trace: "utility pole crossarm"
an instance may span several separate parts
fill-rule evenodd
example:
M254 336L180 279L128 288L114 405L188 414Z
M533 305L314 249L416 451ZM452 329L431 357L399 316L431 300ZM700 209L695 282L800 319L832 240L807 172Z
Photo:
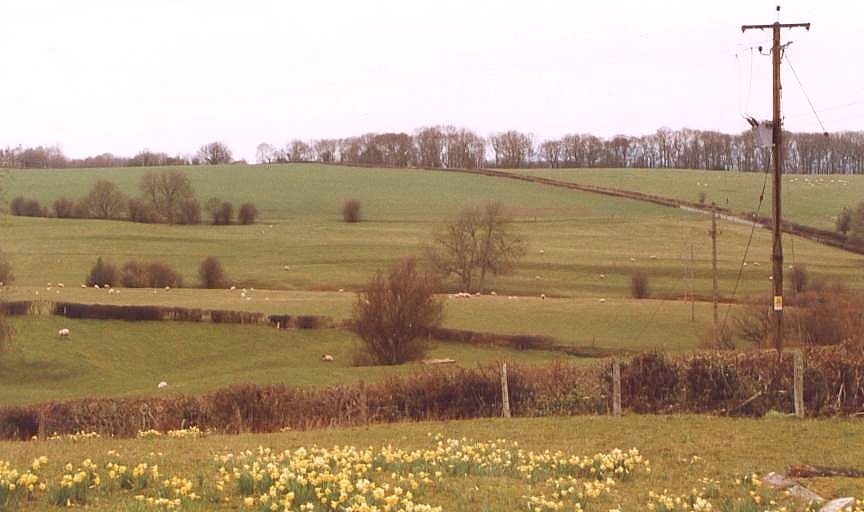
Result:
M767 29L771 29L775 27L775 25L779 28L804 28L809 31L810 27L810 23L800 23L784 24L774 23L776 24L761 25L742 25L742 32L753 29L758 29L762 30Z

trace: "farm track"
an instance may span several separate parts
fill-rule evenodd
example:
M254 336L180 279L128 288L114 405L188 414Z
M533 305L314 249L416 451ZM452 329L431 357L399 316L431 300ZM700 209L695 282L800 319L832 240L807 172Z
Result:
M710 214L711 207L703 204L633 191L583 184L543 177L526 175L485 168L472 169L441 168L428 170L464 173L517 180L622 198L626 198L689 211ZM817 228L789 221L783 220L780 227L783 232L808 239L812 241L858 254L864 254L864 248L848 243L845 236L836 232ZM773 223L771 218L756 215L750 211L737 213L725 207L716 207L716 211L724 220L749 225L755 224L769 230Z

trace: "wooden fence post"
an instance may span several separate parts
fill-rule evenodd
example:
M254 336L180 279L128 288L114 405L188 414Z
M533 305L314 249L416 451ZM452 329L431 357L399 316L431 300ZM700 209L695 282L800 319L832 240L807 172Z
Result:
M797 349L794 353L794 400L795 416L802 419L805 415L804 398L804 363L803 352Z
M41 441L45 441L47 438L47 413L44 408L40 410L38 420L38 439Z
M503 413L503 417L510 419L511 415L509 397L509 389L507 375L507 369L506 362L502 364L501 374L502 402Z
M613 393L613 403L612 407L613 411L613 416L620 417L622 413L621 402L621 374L620 363L616 358L613 362L612 374L613 384L612 395Z

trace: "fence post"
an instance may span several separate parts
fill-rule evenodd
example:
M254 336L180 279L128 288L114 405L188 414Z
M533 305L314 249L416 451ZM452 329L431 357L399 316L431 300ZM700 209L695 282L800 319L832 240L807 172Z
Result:
M511 415L509 397L509 389L507 375L507 369L506 362L502 364L501 375L502 401L503 413L503 417L510 419Z
M47 438L47 413L44 408L39 411L38 424L38 439L41 441L45 441Z
M368 417L368 397L366 389L365 383L362 379L359 384L360 388L360 395L359 399L360 403L360 417L361 425L368 425L369 422Z
M621 376L620 363L616 358L613 363L612 371L613 387L612 393L613 395L613 416L620 417L622 413L621 402Z
M795 416L802 419L805 415L804 400L804 363L803 352L797 349L794 353L794 400Z

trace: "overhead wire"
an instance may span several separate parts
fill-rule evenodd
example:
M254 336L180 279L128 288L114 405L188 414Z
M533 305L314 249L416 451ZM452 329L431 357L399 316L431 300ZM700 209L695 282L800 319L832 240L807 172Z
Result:
M808 103L811 108L813 114L817 120L823 132L827 135L827 130L822 122L822 121L803 85L796 71L789 58L788 54L784 50L783 57L786 62L789 66L792 71L795 78L799 85L804 96Z

